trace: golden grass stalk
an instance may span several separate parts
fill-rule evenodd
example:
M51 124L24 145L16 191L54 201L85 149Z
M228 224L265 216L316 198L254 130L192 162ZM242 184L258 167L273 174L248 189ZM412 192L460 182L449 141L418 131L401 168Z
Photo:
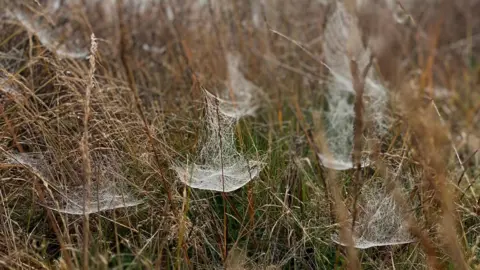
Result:
M92 32L91 39L91 44L89 60L90 67L88 77L89 81L85 93L84 104L83 133L80 147L83 161L84 179L84 187L85 187L83 211L84 211L83 232L83 269L89 269L89 260L90 256L89 247L89 237L90 233L89 222L89 212L86 211L91 199L91 182L92 170L89 149L89 144L88 140L89 134L88 127L91 110L90 106L91 100L91 93L95 86L95 79L96 61L95 55L97 51L97 45L95 36Z

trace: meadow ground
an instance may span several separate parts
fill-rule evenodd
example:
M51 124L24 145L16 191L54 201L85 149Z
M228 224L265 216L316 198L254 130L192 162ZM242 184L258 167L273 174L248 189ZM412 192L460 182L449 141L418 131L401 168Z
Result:
M31 1L0 0L0 269L440 269L480 269L480 71L480 0L371 0L319 1L309 0L219 1L175 0L155 1L45 0Z

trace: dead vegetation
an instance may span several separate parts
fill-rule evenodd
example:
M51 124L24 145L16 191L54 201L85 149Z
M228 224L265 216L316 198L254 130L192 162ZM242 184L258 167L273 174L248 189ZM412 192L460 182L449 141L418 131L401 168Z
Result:
M20 1L0 0L0 269L213 269L333 269L337 267L353 269L480 269L480 105L480 16L480 0L440 0L248 1L58 0Z

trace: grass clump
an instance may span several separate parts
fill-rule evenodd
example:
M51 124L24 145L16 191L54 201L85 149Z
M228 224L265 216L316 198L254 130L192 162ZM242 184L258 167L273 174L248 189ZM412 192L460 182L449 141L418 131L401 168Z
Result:
M310 1L129 1L20 1L0 0L0 87L0 269L329 269L340 268L359 269L477 269L480 264L480 204L479 166L480 110L480 22L474 12L480 8L478 0L450 1Z

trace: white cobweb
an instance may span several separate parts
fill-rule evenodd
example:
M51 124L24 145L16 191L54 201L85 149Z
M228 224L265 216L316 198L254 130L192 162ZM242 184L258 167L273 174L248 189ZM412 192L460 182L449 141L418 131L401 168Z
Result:
M42 177L46 178L47 165L44 157L44 153L38 152L30 152L28 153L9 153L6 155L5 164L12 165L19 165L25 167L29 169L36 174Z
M352 161L345 161L333 158L334 157L328 157L327 155L319 154L318 155L324 167L336 170L348 170L354 168L354 165ZM361 161L361 168L370 166L370 161L367 159L365 159Z
M248 160L236 150L235 137L234 130L237 119L224 114L220 109L218 104L220 101L211 93L204 91L206 94L206 112L207 134L206 139L200 151L199 158L200 164L192 164L180 163L172 167L181 181L191 187L206 190L229 192L236 190L242 187L259 175L265 164L261 161L255 160Z
M402 212L395 200L392 194L389 194L382 185L378 185L374 183L369 183L369 185L365 185L361 192L363 199L357 207L359 209L356 220L357 220L352 234L355 248L364 249L381 246L388 246L405 244L417 241L409 232L407 225L404 220ZM345 246L349 244L343 243L338 236L338 234L334 234L331 238L336 243Z
M56 186L54 189L58 195L49 201L44 206L61 213L76 215L90 214L105 211L136 206L144 202L135 198L127 189L113 164L114 160L108 156L98 156L92 161L93 169L93 176L97 181L93 183L90 188L90 198L84 208L85 196L85 187L82 185L62 187L61 185ZM20 165L26 167L36 174L44 179L49 179L49 167L47 153L38 152L36 153L8 153L5 163L12 165Z
M240 61L240 55L232 53L227 53L226 57L227 63L229 88L222 92L217 98L219 102L219 108L222 114L223 114L234 119L239 119L246 116L254 116L259 106L258 101L259 88L251 82L247 80L239 69Z
M141 204L143 201L137 199L118 184L113 182L108 182L99 186L94 183L91 187L91 194L90 199L85 206L85 210L84 212L85 190L83 186L72 187L68 188L59 201L59 207L48 207L58 212L75 215L82 215L85 213L89 214L96 213L108 210L131 207Z
M71 11L68 4L60 5L59 1L46 1L43 5L39 5L32 2L29 7L18 4L13 5L9 11L28 32L37 37L41 44L50 51L63 58L83 58L87 57L89 53L88 46L89 42L88 38L83 37L81 32L76 22L70 16Z
M325 58L325 63L329 70L330 76L324 80L329 92L325 95L328 104L325 114L325 134L326 144L331 155L319 155L325 167L341 170L353 168L351 153L353 146L353 123L355 118L354 105L355 92L353 88L350 66L350 59L356 60L361 71L368 64L371 53L368 48L363 48L360 31L357 26L357 18L348 13L341 2L337 2L335 11L328 19L324 33L323 51ZM386 90L379 81L375 79L374 69L370 69L366 77L364 94L365 114L364 123L373 129L375 134L384 134L387 128L385 113L387 98ZM370 162L366 158L362 162L362 166L369 166Z

